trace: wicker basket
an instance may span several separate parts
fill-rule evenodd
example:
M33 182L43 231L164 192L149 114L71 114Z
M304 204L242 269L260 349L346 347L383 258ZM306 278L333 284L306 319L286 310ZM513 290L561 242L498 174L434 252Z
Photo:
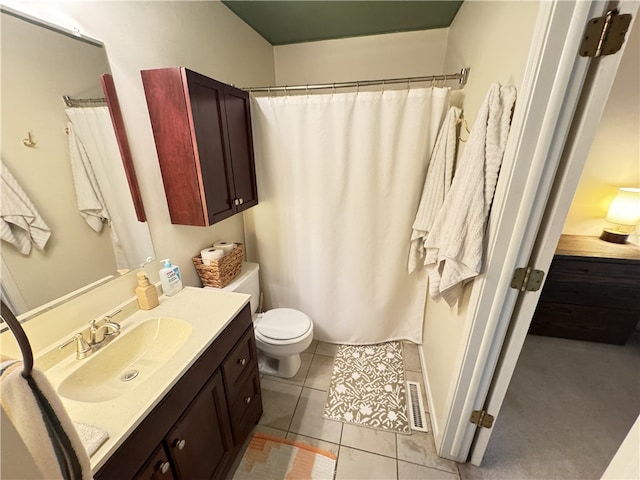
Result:
M222 288L229 284L234 278L238 276L241 270L244 253L243 244L237 242L237 246L229 253L224 256L220 260L212 261L210 265L203 265L201 255L192 258L195 267L204 286Z

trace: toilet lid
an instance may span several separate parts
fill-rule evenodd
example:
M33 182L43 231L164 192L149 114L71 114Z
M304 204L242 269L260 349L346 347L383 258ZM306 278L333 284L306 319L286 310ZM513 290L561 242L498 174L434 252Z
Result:
M277 308L266 312L257 324L255 328L262 336L276 340L287 340L296 338L301 336L308 332L311 325L311 321L307 315L295 309L283 308Z

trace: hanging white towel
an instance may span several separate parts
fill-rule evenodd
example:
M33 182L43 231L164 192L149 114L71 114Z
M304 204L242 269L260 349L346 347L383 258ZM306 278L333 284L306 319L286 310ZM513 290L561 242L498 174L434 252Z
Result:
M92 229L98 233L102 230L104 222L110 223L110 216L88 156L84 146L74 131L73 124L68 122L68 134L70 158L72 171L76 193L78 208L81 215Z
M89 457L66 411L53 387L40 371L33 369L29 378L24 378L22 374L23 366L21 362L0 356L0 405L19 434L34 460L43 478L52 479L88 480L92 477Z
M457 123L463 110L457 107L451 107L448 111L438 135L434 149L430 160L419 206L412 228L412 232L408 263L408 272L412 273L421 262L425 254L424 241L442 205L451 185L457 145Z
M435 301L443 297L451 308L459 298L464 284L479 274L482 264L484 233L509 132L512 111L516 96L515 87L501 86L497 82L492 84L478 114L465 148L462 154L449 192L425 241L425 264L429 277L429 293Z
M22 254L26 255L30 254L32 243L39 249L43 250L51 234L51 230L41 217L34 205L5 165L2 163L0 171L1 183L0 194L0 237L15 246Z

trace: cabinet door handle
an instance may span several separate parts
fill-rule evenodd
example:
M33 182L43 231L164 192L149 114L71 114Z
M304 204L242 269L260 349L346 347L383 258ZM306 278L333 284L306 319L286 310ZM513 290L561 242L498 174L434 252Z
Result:
M250 404L252 400L252 397L249 396L244 398L244 402L247 404Z
M184 439L179 439L174 442L174 448L175 446L178 450L182 450L184 449L186 444L186 440Z
M236 206L240 204L240 200L238 199L234 199L234 205L236 205Z
M157 470L161 473L164 474L168 472L170 468L170 463L168 462L161 462L158 466Z
M243 204L244 203L243 198L240 198L239 200L240 204Z
M243 368L246 365L247 361L245 358L241 358L238 362Z

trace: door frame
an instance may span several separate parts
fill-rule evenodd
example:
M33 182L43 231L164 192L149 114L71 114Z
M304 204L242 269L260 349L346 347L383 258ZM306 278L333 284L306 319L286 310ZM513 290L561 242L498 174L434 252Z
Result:
M528 265L554 182L591 61L577 54L586 23L590 18L603 15L608 4L604 1L588 2L555 0L541 3L518 103L522 106L516 109L505 154L506 159L496 193L488 228L487 262L486 271L473 288L469 306L470 325L468 338L464 340L464 356L453 390L449 409L441 438L437 444L439 456L462 462L467 460L477 429L469 420L472 411L482 409L487 398L519 292L509 287L515 268ZM615 75L618 63L598 61L593 63ZM592 96L600 100L603 108L609 89ZM515 342L511 351L517 360L519 351ZM590 146L593 135L589 138L580 139ZM474 462L483 456L474 450ZM529 294L536 302L540 294ZM621 0L620 5L632 2ZM637 10L637 4L628 8Z
M548 273L569 210L577 188L612 87L624 52L624 46L617 54L602 57L590 62L585 80L578 102L576 112L569 127L568 137L559 158L558 168L539 228L528 264ZM527 335L541 292L541 291L518 295L513 313L510 319L505 341L498 359L498 365L493 374L488 395L483 409L489 412L499 413ZM493 430L478 427L470 455L471 464L480 466ZM618 7L620 13L631 13L634 21L638 11L638 2L622 2Z

